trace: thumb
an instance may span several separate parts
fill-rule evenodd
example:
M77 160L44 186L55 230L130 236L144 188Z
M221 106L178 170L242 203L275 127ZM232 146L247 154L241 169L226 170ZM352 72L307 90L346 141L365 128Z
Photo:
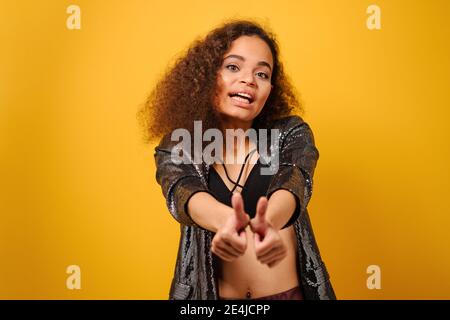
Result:
M256 218L261 221L263 221L265 220L266 212L268 205L268 201L266 197L260 197L257 203L256 214Z
M239 192L235 192L232 196L232 207L233 207L237 223L237 228L240 229L248 225L249 220L249 216L244 212L244 206L242 197L240 193Z
M261 242L261 235L260 237L259 233L254 233L254 239L255 245L259 245Z

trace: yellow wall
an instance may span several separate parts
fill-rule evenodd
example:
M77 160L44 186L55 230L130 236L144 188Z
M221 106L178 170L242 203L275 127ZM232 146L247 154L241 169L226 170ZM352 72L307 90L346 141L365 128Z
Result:
M450 257L449 130L447 124L449 117L449 1L332 1L230 1L48 1L2 1L0 13L0 213L0 298L111 299L165 299L173 272L178 242L178 225L168 212L161 191L155 180L153 147L142 144L135 117L136 111L169 62L193 40L227 18L253 18L270 25L279 38L284 63L305 104L305 119L313 129L320 154L309 211L323 257L328 267L338 299L450 299ZM73 264L81 267L81 290L67 290L66 285L66 267ZM382 273L380 291L366 288L366 267L373 264L379 265ZM81 30L68 30L66 8L73 3L81 7ZM381 7L381 30L368 30L366 9L372 3Z

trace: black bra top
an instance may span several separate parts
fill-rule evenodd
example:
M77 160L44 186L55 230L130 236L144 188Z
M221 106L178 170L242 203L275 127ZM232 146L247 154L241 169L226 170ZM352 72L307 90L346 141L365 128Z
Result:
M259 158L251 170L244 185L239 184L246 163L248 158L256 149L254 149L247 154L245 161L241 168L240 173L236 182L229 177L225 165L222 163L228 180L234 184L233 190L229 189L212 165L208 179L208 181L210 190L218 201L231 207L231 198L233 193L238 186L242 188L241 194L243 198L244 206L244 211L249 214L252 219L256 213L256 205L259 198L266 195L272 176L270 175L261 175L261 169L264 165L260 163Z

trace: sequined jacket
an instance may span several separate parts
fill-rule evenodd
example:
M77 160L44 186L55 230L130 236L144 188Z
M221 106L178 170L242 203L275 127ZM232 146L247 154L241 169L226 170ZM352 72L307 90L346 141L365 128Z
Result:
M171 159L171 150L179 141L171 141L168 135L161 139L160 143L155 149L156 179L161 187L170 213L180 224L180 241L174 273L169 294L169 299L193 299L197 300L218 299L218 273L216 261L217 257L210 250L212 240L214 233L196 224L187 213L185 204L195 192L204 191L209 192L208 185L208 176L210 165L204 162L200 164L175 164ZM279 163L278 172L273 175L267 192L268 197L277 189L287 189L295 195L300 204L300 210L297 210L298 217L287 224L284 228L294 224L298 249L297 270L304 299L336 299L327 269L321 257L315 238L307 209L307 205L312 194L313 180L313 175L319 155L310 126L300 116L289 116L276 121L272 128L279 129L279 144L275 147L268 140L269 149L268 156L278 151Z

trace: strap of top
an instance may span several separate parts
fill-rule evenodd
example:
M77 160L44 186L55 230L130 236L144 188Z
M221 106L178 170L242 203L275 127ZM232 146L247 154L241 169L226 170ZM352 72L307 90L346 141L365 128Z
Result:
M241 168L240 171L237 182L233 181L229 176L226 168L224 163L222 161L222 165L224 168L225 173L229 181L233 183L234 185L233 189L229 192L233 193L238 186L242 188L243 190L243 185L240 185L239 182L241 178L243 171L244 168L250 155L254 153L257 149L258 148L255 148L247 154L245 159L244 163Z

